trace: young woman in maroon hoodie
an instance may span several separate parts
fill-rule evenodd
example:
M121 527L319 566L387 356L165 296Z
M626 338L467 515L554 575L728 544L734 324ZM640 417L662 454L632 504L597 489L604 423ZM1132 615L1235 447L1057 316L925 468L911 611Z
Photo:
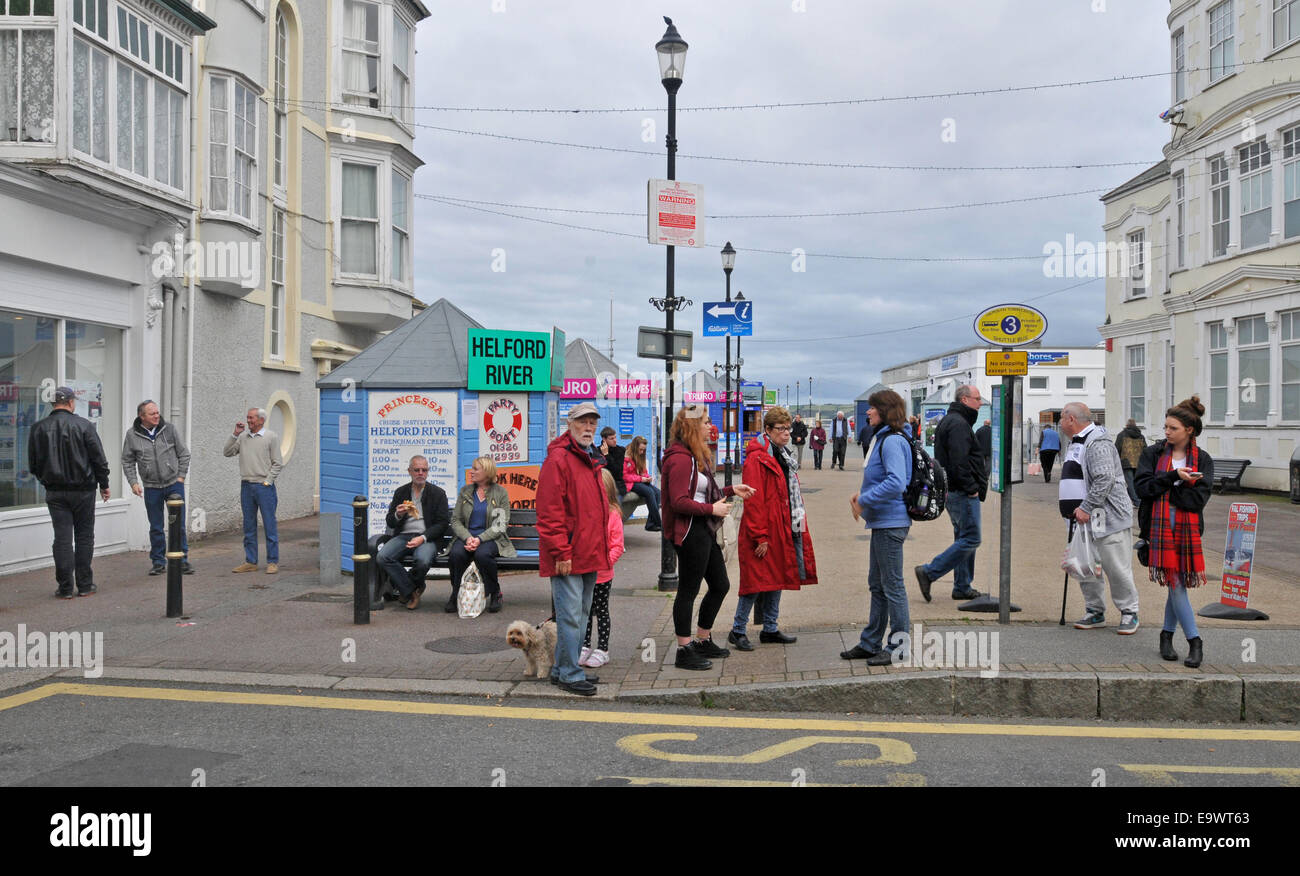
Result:
M731 508L725 498L735 494L746 500L756 492L752 487L741 484L723 489L716 484L708 442L710 420L705 405L686 405L674 418L670 433L671 440L661 463L663 506L661 515L665 536L672 539L678 559L678 587L673 610L678 647L674 664L679 668L703 670L711 667L710 657L725 658L731 651L713 644L711 628L730 585L724 559L714 533ZM691 636L692 609L702 580L707 580L707 592L701 602L694 641Z

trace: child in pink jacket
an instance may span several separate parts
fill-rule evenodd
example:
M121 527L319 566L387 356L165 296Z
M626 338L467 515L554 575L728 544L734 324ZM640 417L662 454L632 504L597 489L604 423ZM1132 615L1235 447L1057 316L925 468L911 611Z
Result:
M611 625L609 609L609 599L612 586L614 565L624 552L623 528L619 498L613 475L606 469L602 469L601 474L609 505L607 521L610 572L598 572L589 615L584 642L578 665L594 668L607 664ZM599 648L591 649L592 619L596 620Z

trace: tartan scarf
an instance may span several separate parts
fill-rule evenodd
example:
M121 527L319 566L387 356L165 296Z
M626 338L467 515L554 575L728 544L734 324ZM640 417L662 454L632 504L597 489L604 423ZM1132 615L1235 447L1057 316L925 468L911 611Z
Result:
M1150 578L1162 586L1172 586L1178 582L1189 589L1206 583L1205 568L1197 513L1176 508L1169 500L1170 491L1165 491L1153 502L1150 535ZM1173 449L1166 444L1159 457L1156 471L1158 475L1172 470ZM1187 447L1186 470L1199 471L1199 452L1193 437ZM1170 489L1192 489L1193 485L1185 484Z

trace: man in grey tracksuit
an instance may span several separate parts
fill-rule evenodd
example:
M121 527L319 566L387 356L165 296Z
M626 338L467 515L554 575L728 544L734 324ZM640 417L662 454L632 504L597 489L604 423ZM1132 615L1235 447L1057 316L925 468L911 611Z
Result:
M1121 616L1118 633L1126 636L1137 632L1139 599L1132 572L1132 510L1118 452L1103 427L1091 422L1091 411L1079 401L1065 404L1061 415L1060 430L1069 441L1065 448L1059 487L1059 503L1062 516L1072 520L1074 527L1088 526L1111 590L1111 598ZM1085 607L1085 617L1074 624L1076 629L1095 629L1105 626L1105 585L1099 576L1080 581Z
M138 415L125 437L122 452L123 473L136 496L143 496L150 526L150 576L165 573L166 531L164 526L166 496L175 494L185 498L184 483L190 460L190 452L173 425L162 420L157 404L150 399L137 406ZM184 526L182 526L183 571L190 575L194 570L188 560L188 546ZM183 507L181 519L186 519Z

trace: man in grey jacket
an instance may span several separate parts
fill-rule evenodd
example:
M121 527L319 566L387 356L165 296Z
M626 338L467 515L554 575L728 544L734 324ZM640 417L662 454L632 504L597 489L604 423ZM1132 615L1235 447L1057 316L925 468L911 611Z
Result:
M1065 449L1059 485L1059 505L1062 516L1072 521L1072 527L1089 526L1105 577L1110 583L1111 599L1122 616L1117 631L1122 636L1137 632L1139 600L1132 573L1132 509L1116 448L1103 427L1093 423L1087 405L1071 401L1063 407L1059 430L1069 441ZM1085 617L1073 625L1077 629L1097 629L1105 626L1105 585L1099 576L1080 581L1085 607Z
M238 573L257 571L258 565L257 515L260 508L267 544L267 574L276 574L278 570L278 531L275 514L278 502L275 481L283 466L279 438L275 431L265 428L266 410L251 407L247 412L247 432L243 421L237 422L233 434L227 441L223 452L226 457L239 456L245 562L231 571Z
M125 436L122 453L123 473L136 496L143 496L150 527L150 575L160 575L166 572L165 558L167 539L164 523L166 497L174 494L184 498L184 481L188 471L190 452L172 424L163 421L157 404L150 399L138 404L137 417ZM183 572L191 575L195 571L189 562L186 527L182 526ZM186 519L183 507L181 519Z

